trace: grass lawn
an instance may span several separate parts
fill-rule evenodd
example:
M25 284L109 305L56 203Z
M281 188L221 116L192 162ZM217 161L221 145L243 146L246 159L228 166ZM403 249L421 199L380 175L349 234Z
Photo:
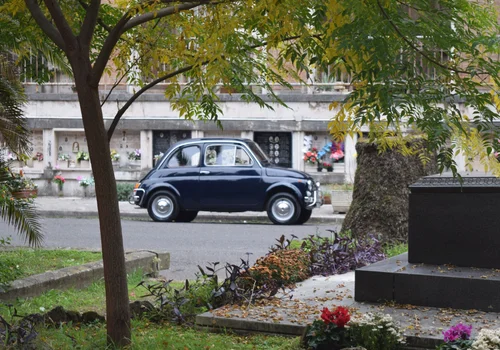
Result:
M60 269L66 267L84 264L89 262L101 260L102 256L100 252L94 252L79 250L68 250L64 249L50 250L40 249L20 248L18 249L0 250L0 266L4 267L9 266L13 273L12 274L17 279L23 278L48 271Z
M164 324L151 323L144 320L132 320L132 345L126 349L140 350L157 349L178 349L182 350L215 349L264 349L289 350L300 349L298 338L256 335L252 336L238 336L230 334L217 334L191 328L164 323ZM59 328L41 329L36 345L41 348L46 347L50 349L106 349L106 331L104 325L94 325L78 327L73 327L68 325Z
M128 349L232 349L279 349L288 350L299 349L299 339L297 338L258 335L252 336L238 336L230 334L216 334L183 326L179 326L167 323L158 324L143 320L132 320L132 345ZM85 311L95 311L101 314L105 314L104 282L100 281L83 290L70 289L65 291L53 290L45 293L37 297L17 300L13 305L19 315L26 315L32 313L44 313L57 306L63 306L66 310ZM44 328L39 325L36 329L39 334L35 342L36 348L45 349L107 349L106 344L106 329L104 324L92 324L75 326L69 325L53 328ZM138 271L128 276L129 297L131 301L143 298L147 290L136 285L144 279L142 273ZM9 309L6 305L0 304L0 315L10 321L13 308Z
M84 289L50 290L36 297L24 299L20 299L12 303L17 310L19 314L24 315L35 313L42 313L48 311L57 306L61 306L68 310L73 310L81 312L88 311L95 311L103 315L105 312L105 300L104 281L95 282L95 283ZM136 288L137 284L143 280L143 276L140 270L128 275L128 281L129 297L131 301L139 299L148 292L143 288ZM6 315L8 311L7 307L0 304L0 315Z

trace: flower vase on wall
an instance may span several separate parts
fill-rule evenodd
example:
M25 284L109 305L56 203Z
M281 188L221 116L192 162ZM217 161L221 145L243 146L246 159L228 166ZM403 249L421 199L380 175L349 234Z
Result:
M60 197L64 196L63 187L64 185L60 183L58 185L57 183L58 189L58 196Z
M318 165L317 168L317 172L322 172L323 168L322 166Z

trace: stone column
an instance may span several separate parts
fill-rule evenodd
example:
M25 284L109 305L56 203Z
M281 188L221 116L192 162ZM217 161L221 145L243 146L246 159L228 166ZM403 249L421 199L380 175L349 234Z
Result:
M50 163L53 169L55 167L57 159L57 141L55 135L55 131L52 129L43 129L43 149L42 153L44 154L43 166L44 170Z
M292 132L292 167L295 169L299 170L304 171L303 150L303 141L305 133L302 131L294 131L296 132Z
M241 138L245 138L248 139L253 140L254 134L254 132L252 131L241 131Z
M191 138L203 138L204 136L204 131L200 130L192 130L191 133Z
M149 168L153 167L152 151L153 153L153 135L151 130L141 130L140 135L141 162L140 169Z
M356 170L357 166L357 162L356 157L357 157L355 145L356 145L358 136L356 134L352 136L346 136L344 143L344 153L345 177L344 181L347 183L353 183Z

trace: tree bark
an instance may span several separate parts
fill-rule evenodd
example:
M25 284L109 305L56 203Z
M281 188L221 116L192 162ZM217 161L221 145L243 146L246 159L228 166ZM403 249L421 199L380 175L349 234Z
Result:
M407 242L408 236L409 186L421 177L437 173L436 161L434 156L430 155L430 162L424 165L417 155L403 155L399 149L387 150L381 153L376 143L359 141L356 145L357 157L357 167L354 184L353 200L342 225L342 231L350 230L356 237L364 237L371 233L377 236L385 243L394 243ZM418 139L411 141L410 147L425 151L425 144L423 140Z
M129 302L122 233L115 178L110 155L109 144L102 114L97 86L90 86L91 64L87 54L83 53L68 55L73 69L75 84L79 100L83 123L88 144L91 163L94 177L99 218L102 253L103 257L106 298L106 316L108 341L115 346L122 347L130 343L131 336Z

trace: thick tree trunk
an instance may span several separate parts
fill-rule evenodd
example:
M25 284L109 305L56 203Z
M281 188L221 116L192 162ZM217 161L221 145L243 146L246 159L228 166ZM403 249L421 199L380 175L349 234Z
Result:
M384 243L392 243L407 242L408 234L409 186L422 176L437 173L435 158L429 155L431 160L428 164L424 165L417 155L406 156L402 154L400 150L387 150L381 153L377 144L360 141L356 144L357 158L357 167L354 184L353 200L342 226L343 231L349 230L358 237L363 237L371 233L382 239ZM411 142L410 147L424 149L425 143L418 139Z
M99 218L104 270L106 297L106 313L108 341L119 347L129 344L131 337L129 303L123 241L115 178L110 155L110 150L102 114L97 87L90 87L88 84L90 72L90 62L82 62L82 56L76 56L72 62L76 88L78 95L85 133L87 140L95 184Z

